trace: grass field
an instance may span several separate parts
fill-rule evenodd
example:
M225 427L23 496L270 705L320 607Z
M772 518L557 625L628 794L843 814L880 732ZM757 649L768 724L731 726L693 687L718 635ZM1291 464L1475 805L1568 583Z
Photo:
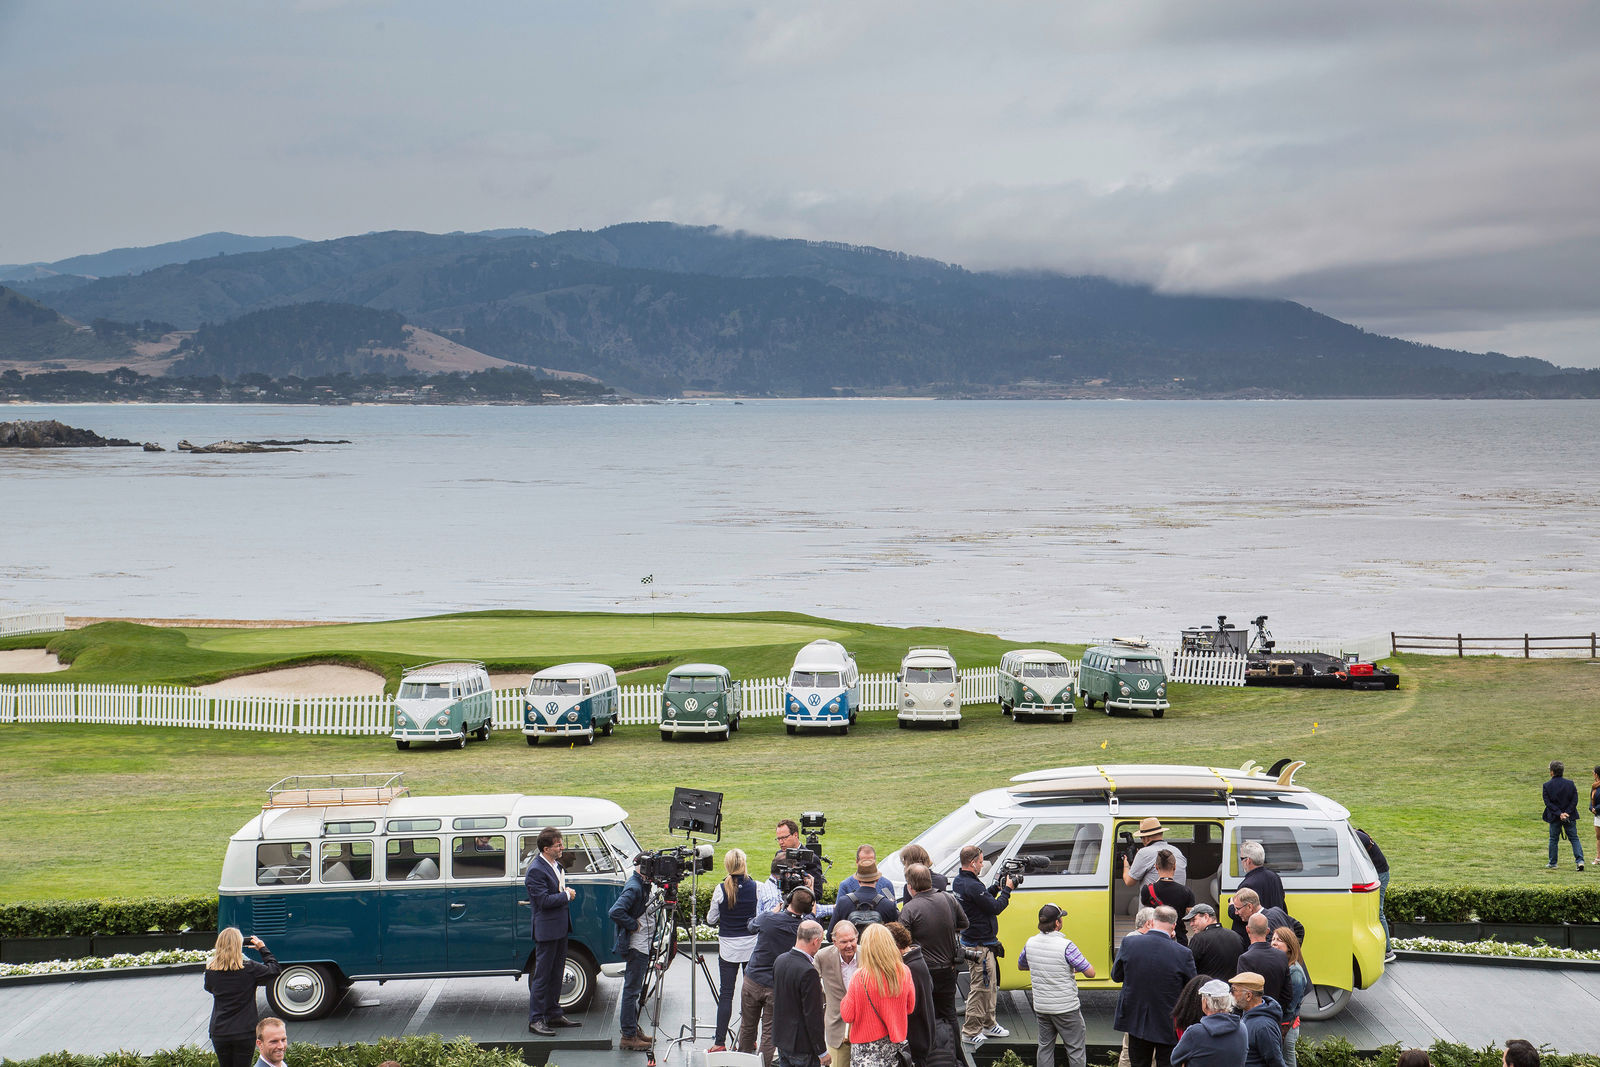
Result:
M124 727L21 725L0 726L0 799L7 829L0 837L0 900L213 892L225 840L259 808L266 786L286 774L400 769L417 793L511 792L599 794L620 802L646 845L665 844L666 811L674 785L726 792L724 847L737 844L756 856L770 856L775 819L818 808L830 816L825 848L841 878L858 842L894 849L974 793L1027 769L1082 763L1167 761L1229 766L1290 756L1308 761L1298 780L1344 803L1386 848L1399 885L1470 883L1577 884L1589 875L1546 873L1540 790L1549 758L1564 758L1586 795L1589 767L1600 761L1600 738L1589 724L1600 705L1600 663L1402 657L1402 690L1384 693L1174 687L1174 708L1163 721L1082 711L1074 724L1013 724L990 705L971 707L961 731L898 730L891 712L867 713L850 736L787 736L778 720L751 720L731 743L661 742L653 727L628 727L586 749L527 748L515 734L457 751L420 748L401 754L384 738L343 739ZM892 667L908 641L932 639L933 631L901 631L785 616L750 621L839 630L870 669ZM740 673L778 673L788 664L763 645L681 648L675 658L721 659ZM284 642L270 651L193 649L182 631L181 660L207 669L207 656L313 656L298 630L269 632ZM1004 644L988 637L943 630L939 635L970 663L993 663ZM696 632L745 641L740 628L694 629L686 619L669 640ZM552 645L550 659L585 658L587 648ZM425 626L404 622L371 628L392 638ZM624 619L615 627L648 636L649 620ZM441 639L435 654L473 654ZM665 646L652 644L635 654L649 660ZM176 649L173 638L134 635ZM116 630L124 655L136 641ZM550 616L510 616L543 626Z

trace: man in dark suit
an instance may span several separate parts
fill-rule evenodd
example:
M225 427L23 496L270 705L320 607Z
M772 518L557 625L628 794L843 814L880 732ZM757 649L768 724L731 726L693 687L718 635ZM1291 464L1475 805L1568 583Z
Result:
M1577 791L1574 781L1564 777L1564 764L1557 759L1549 763L1550 778L1543 785L1544 812L1542 817L1549 825L1549 840L1548 869L1556 869L1560 839L1564 835L1569 839L1577 869L1581 873L1584 869L1584 858L1581 842L1577 832Z
M809 919L798 924L794 948L776 958L774 965L774 1009L775 1023L774 1040L780 1064L784 1067L826 1067L832 1061L827 1051L824 1027L824 999L821 978L812 961L822 944L823 929L820 923Z
M535 943L535 958L529 977L530 993L529 1032L545 1037L554 1037L556 1027L574 1027L582 1024L565 1017L559 1004L559 998L571 924L569 907L576 894L574 889L567 887L561 863L564 846L561 832L551 826L540 831L536 840L538 855L528 864L525 885L532 912L532 932Z
M1276 872L1265 866L1265 848L1259 841L1247 840L1240 846L1239 865L1245 872L1240 881L1240 890L1249 889L1254 891L1262 909L1278 908L1286 911L1286 900L1281 878ZM1230 901L1229 908L1233 930L1241 936L1245 936L1244 925L1248 918L1237 913L1234 903Z
M1123 939L1112 968L1112 980L1122 983L1112 1026L1128 1035L1129 1060L1136 1067L1170 1067L1170 1055L1177 1038L1171 1017L1184 985L1196 974L1194 958L1189 949L1175 941L1174 932L1178 917L1175 910L1165 906L1155 909L1155 919L1145 933L1128 935Z
M1195 959L1197 973L1202 973L1225 982L1238 971L1237 960L1246 946L1244 940L1237 934L1217 921L1216 911L1210 904L1195 904L1183 917L1189 928L1188 945Z
M1241 971L1248 971L1261 975L1264 981L1264 992L1281 1007L1292 1001L1292 986L1286 954L1271 946L1271 925L1264 914L1255 914L1247 921L1247 934L1250 942L1246 950L1238 957L1237 964Z

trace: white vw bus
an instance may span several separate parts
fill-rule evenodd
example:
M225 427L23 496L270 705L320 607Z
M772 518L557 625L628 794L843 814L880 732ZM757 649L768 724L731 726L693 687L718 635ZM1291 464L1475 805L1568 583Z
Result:
M1013 951L999 962L1002 989L1027 988L1030 976L1015 968L1015 950L1035 931L1034 920L1043 903L1056 903L1068 912L1063 929L1093 963L1098 977L1079 983L1089 988L1115 988L1108 975L1122 938L1131 931L1138 890L1122 883L1121 858L1137 848L1132 835L1143 818L1156 816L1166 831L1164 840L1186 856L1189 889L1227 921L1227 906L1244 873L1237 860L1241 843L1254 839L1264 845L1266 865L1282 877L1288 912L1307 927L1304 952L1314 985L1300 1009L1303 1019L1328 1019L1346 1007L1353 989L1371 987L1384 972L1385 939L1380 922L1378 875L1350 826L1348 810L1292 781L1302 763L1285 761L1264 773L1250 763L1237 770L1175 765L1119 765L1054 768L1015 776L1009 786L980 793L914 839L930 853L933 870L954 877L963 845L980 845L986 862L979 876L989 885L1007 860L1022 859L1024 881L999 919L999 939ZM900 882L904 876L897 854L879 862L883 875Z
M904 657L898 675L898 702L897 717L899 726L904 729L917 722L931 722L947 724L949 729L959 729L962 716L961 711L960 678L956 662L946 646L919 646L910 648Z
M789 734L795 734L798 728L832 728L842 735L848 734L850 725L856 720L861 699L859 674L854 657L838 641L819 639L804 646L796 656L784 698L784 723Z
M485 741L489 740L493 715L493 694L488 673L481 662L438 661L417 666L405 671L395 702L394 725L391 736L399 750L409 749L413 741L443 742L463 749L469 736Z
M1054 651L1041 649L1018 649L1003 653L998 671L997 700L1003 714L1012 716L1014 723L1023 716L1060 715L1063 722L1072 722L1075 710L1073 700L1074 672L1070 662Z
M596 733L611 736L620 714L620 692L615 671L605 664L576 662L546 668L533 675L525 694L522 731L529 746L535 746L541 738L554 739L571 738L592 746Z

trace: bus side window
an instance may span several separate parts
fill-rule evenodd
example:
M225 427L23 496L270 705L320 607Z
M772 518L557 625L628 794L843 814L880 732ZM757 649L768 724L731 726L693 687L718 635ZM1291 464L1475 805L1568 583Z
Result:
M496 878L505 876L505 837L501 834L454 837L452 848L452 878Z
M439 878L439 844L436 838L404 838L386 841L385 879L389 881L416 880L433 880Z
M1340 869L1337 834L1334 826L1326 824L1268 825L1248 825L1241 822L1235 826L1235 837L1238 842L1253 840L1261 842L1265 853L1265 866L1278 873L1282 879L1337 877Z
M570 834L565 837L566 848L561 861L563 870L568 874L612 873L616 868L610 852L599 835L592 832L584 832L574 835Z
M373 846L371 841L348 841L344 842L326 842L322 844L321 880L325 883L372 880L373 872Z
M309 884L311 872L311 846L308 842L281 842L263 843L257 847L256 885L296 885Z
M1098 868L1103 838L1103 827L1098 823L1043 822L1032 827L1017 854L1044 856L1049 864L1040 874L1044 876L1059 875L1093 875Z

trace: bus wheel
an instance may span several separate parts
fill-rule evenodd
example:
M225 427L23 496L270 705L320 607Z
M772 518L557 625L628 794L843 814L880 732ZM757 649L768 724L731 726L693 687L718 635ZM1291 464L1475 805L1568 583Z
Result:
M786 730L789 735L794 735L796 732L796 726L793 724L786 724Z
M1074 718L1075 717L1071 714L1064 715L1062 720L1064 724L1069 724L1073 722Z
M719 735L715 735L717 739L723 742L727 742L731 739L732 727L731 725L724 729Z
M1103 694L1101 699L1104 705L1104 711L1107 716L1112 716L1113 710L1110 705L1109 694Z
M1164 709L1155 709L1153 712L1153 717L1156 719L1162 719L1164 716Z
M584 1011L589 1005L594 993L596 968L584 955L570 954L565 958L559 995L559 1003L563 1013L576 1013Z
M526 742L529 747L537 746L538 740L536 735L525 735Z
M1085 708L1089 710L1093 709L1095 705L1094 699L1087 694L1080 692L1079 696L1083 703Z
M327 1014L340 998L340 991L332 968L323 965L293 964L284 967L267 986L267 995L271 1008L281 1018L297 1020L313 1020Z
M847 723L837 728L838 734L841 736L848 736L850 729L850 725Z
M453 747L459 750L465 748L467 744L467 734L464 727L461 735L453 741Z
M585 746L593 746L595 739L595 733L592 729L588 734L583 737L582 742Z
M1341 1013L1348 1004L1352 996L1352 991L1324 985L1314 985L1302 1002L1300 1012L1300 1018L1316 1021L1330 1019Z
M736 715L731 719L730 726L730 730L737 731L740 729L740 718L742 717Z
M480 725L476 732L477 740L485 742L489 740L491 735L490 723L486 721Z
M395 743L398 751L407 751L410 747L410 741L402 739L397 739Z
M953 730L959 730L961 725L961 720L958 718L950 721L949 728Z
M603 728L602 731L603 736L610 737L613 733L615 723L615 719L608 721Z
M909 722L903 718L897 717L897 724L900 729L909 729Z
M660 732L661 740L664 742L670 742L672 739L672 731L665 729L661 729Z

